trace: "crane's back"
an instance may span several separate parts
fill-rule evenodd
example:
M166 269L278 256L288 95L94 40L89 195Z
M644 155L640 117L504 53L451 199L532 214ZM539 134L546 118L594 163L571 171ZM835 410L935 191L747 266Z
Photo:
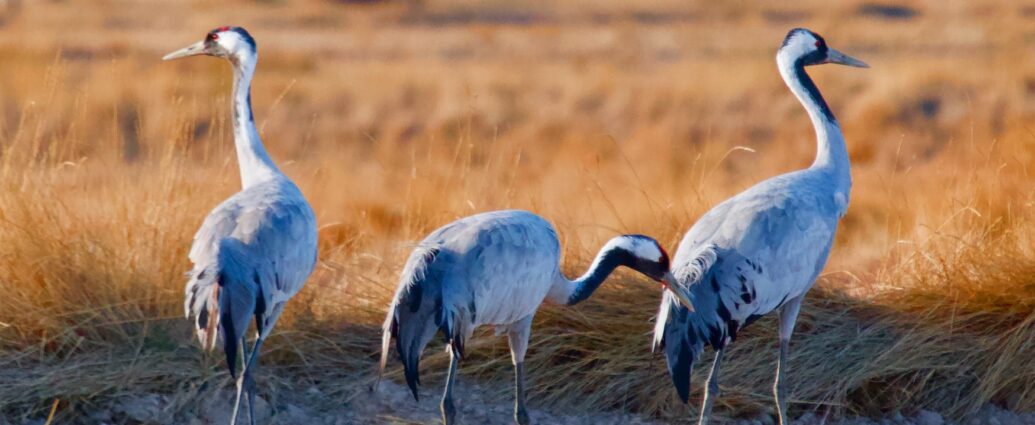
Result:
M560 249L555 230L548 222L536 215L525 211L507 210L479 214L458 220L435 231L420 243L421 248L436 250L435 259L428 267L440 278L437 284L442 285L443 306L447 310L453 310L471 326L486 324L500 325L513 323L533 313L545 297L559 272L558 268Z
M509 325L533 314L545 297L558 274L559 244L553 227L543 219L529 212L512 210L482 213L455 221L434 231L413 250L401 274L397 290L384 323L381 366L383 370L391 339L396 340L396 349L403 364L407 382L416 398L419 381L419 363L421 351L440 330L459 356L463 356L464 344L477 326L484 324Z

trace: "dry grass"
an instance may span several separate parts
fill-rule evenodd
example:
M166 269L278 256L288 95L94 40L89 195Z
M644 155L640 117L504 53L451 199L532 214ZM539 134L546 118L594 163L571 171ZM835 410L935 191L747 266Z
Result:
M1021 410L1035 410L1035 320L1035 192L1032 173L1035 162L1035 81L1029 8L986 0L946 7L917 2L915 17L899 20L870 15L862 2L804 2L791 7L741 1L725 6L661 2L647 8L606 3L454 2L347 5L316 1L241 3L222 11L206 3L114 3L103 9L80 1L27 3L0 26L0 322L0 412L13 417L42 417L59 398L61 420L125 394L147 391L180 395L175 408L190 409L192 396L228 382L217 357L198 352L180 315L189 238L206 213L239 185L226 112L229 71L214 59L160 64L160 54L186 44L219 23L243 23L258 37L262 57L253 97L264 137L273 155L309 196L321 223L320 265L267 346L264 379L272 394L316 384L341 402L370 379L384 305L411 244L433 228L461 215L498 208L528 208L550 218L562 232L567 270L584 268L600 243L619 231L652 234L672 248L699 213L762 178L806 165L813 155L812 129L774 70L772 54L788 27L804 24L824 34L831 44L872 63L868 72L823 66L813 72L844 126L854 164L853 198L825 276L807 300L794 342L792 386L798 410L835 406L835 410L868 414L923 407L962 417L990 401ZM586 305L573 309L546 307L537 319L528 361L534 404L576 409L618 408L657 416L688 417L668 385L662 358L649 354L649 333L658 298L658 288L624 274ZM724 369L724 405L743 414L769 408L776 332L772 319L759 321L737 341ZM483 338L461 373L509 380L509 360L502 340ZM444 370L444 356L429 351L427 371Z

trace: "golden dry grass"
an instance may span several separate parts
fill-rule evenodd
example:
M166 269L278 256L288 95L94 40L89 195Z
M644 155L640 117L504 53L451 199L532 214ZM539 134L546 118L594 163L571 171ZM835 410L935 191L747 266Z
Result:
M809 122L776 73L772 55L789 27L805 25L825 35L830 44L871 63L870 71L825 66L811 71L843 124L853 161L854 193L826 273L807 299L794 341L791 368L796 411L833 406L836 411L872 414L922 407L961 417L992 401L1020 411L1035 408L1035 248L1035 131L1035 70L1031 7L990 1L911 5L917 16L897 19L870 13L866 2L806 2L782 6L761 2L660 2L647 7L615 2L466 2L343 4L315 1L232 2L226 7L203 2L108 2L104 8L76 1L28 3L5 13L0 33L0 378L0 413L14 417L40 417L58 398L63 421L122 394L147 391L186 395L175 406L189 409L192 395L228 382L217 357L199 353L181 316L186 253L192 233L210 209L239 186L227 120L228 66L210 58L161 64L159 55L192 41L217 24L242 24L258 38L262 58L253 92L258 122L271 153L308 196L320 220L320 264L268 344L262 376L271 393L316 384L341 402L370 381L384 307L411 245L432 229L462 215L498 208L530 208L554 222L562 234L566 270L581 271L602 242L619 231L651 234L672 248L696 217L721 200L766 177L809 164L814 150ZM576 409L616 408L670 418L690 416L671 391L662 357L649 354L649 332L659 293L655 286L625 274L575 310L546 306L537 318L528 360L534 404ZM774 322L768 318L751 327L734 345L724 369L722 405L743 414L768 409L776 347ZM509 380L509 358L500 339L482 338L461 373ZM435 376L446 366L442 354L429 350L426 371ZM694 378L695 391L703 380L700 364Z

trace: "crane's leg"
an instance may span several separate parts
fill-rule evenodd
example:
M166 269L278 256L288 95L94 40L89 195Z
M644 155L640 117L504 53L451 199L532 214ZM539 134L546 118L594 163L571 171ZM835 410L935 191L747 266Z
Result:
M247 384L249 380L245 379L243 389L247 398L243 399L249 413L249 417L250 423L254 425L253 402L253 398L249 388ZM242 342L241 347L242 361L245 361L249 359L253 351L249 351L246 344ZM254 348L254 342L253 344L253 350ZM243 370L242 375L243 377Z
M258 364L253 364L246 362L248 376L244 376L242 371L243 385L243 390L246 396L244 401L248 409L250 424L255 425L254 410L254 397L257 391L257 387L253 377ZM242 360L247 360L251 358L251 353L254 353L255 344L253 344L253 350L249 351L246 344L242 341L240 350ZM239 383L239 392L241 391Z
M456 410L453 399L453 391L458 365L458 356L451 348L448 348L450 354L451 360L448 372L443 398L441 402L441 409L443 424L448 425L455 424Z
M235 425L238 417L243 396L247 393L248 399L248 406L250 423L254 425L254 415L253 408L254 402L255 384L252 375L253 366L257 361L258 355L263 339L257 338L248 357L245 362L243 372L238 376L237 383L237 392L233 411L230 424Z
M255 396L257 392L257 386L254 377L259 364L259 358L258 351L263 340L258 338L253 346L250 356L250 361L246 364L244 388L247 399L249 416L251 425L255 425L256 422L254 410L255 402Z
M231 416L230 423L231 425L235 425L240 410L241 396L243 389L243 371L241 371L240 375L237 376L236 383L236 391L234 399L234 404ZM238 350L240 354L242 362L246 362L249 357L249 353L247 353L247 345L243 337L239 344L240 349Z
M529 340L533 315L529 315L528 317L512 325L508 331L508 340L515 369L515 422L520 425L530 425L530 419L525 406L525 383L524 360Z
M724 353L724 349L719 349L716 352L712 368L709 375L705 389L705 394L704 399L700 413L699 425L705 425L709 423L713 406L715 400L720 394L719 380L718 380L722 357Z
M780 354L777 366L777 371L774 386L774 394L777 406L777 410L780 425L790 425L788 414L788 400L787 387L785 375L785 370L787 366L789 351L789 343L796 321L804 295L789 301L780 309L779 326L779 334Z

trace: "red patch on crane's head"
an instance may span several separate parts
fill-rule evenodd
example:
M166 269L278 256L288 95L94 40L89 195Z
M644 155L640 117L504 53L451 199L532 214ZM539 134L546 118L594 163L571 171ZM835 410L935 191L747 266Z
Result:
M660 243L655 242L658 248L661 253L661 257L658 261L663 264L666 268L670 267L670 258L667 252L660 244Z

